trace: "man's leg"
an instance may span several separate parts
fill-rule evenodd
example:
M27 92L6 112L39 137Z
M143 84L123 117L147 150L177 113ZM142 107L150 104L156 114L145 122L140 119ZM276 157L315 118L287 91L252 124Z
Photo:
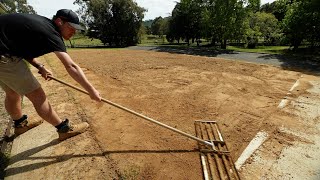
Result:
M28 120L28 119L27 115L23 115L22 112L21 101L22 99L21 95L14 91L10 88L2 83L0 83L2 88L5 92L6 96L5 97L5 106L6 110L10 116L13 120L14 124L14 132L16 136L17 136L39 125L44 121L40 120Z
M0 85L6 93L6 98L5 105L6 109L14 121L15 133L17 136L41 124L43 120L29 120L27 116L22 114L21 103L21 98L20 94L24 95L31 101L37 112L40 117L45 120L49 123L56 127L59 134L59 140L63 140L81 133L85 131L89 126L89 124L84 122L76 125L69 125L69 120L62 121L57 114L53 109L48 101L44 92L36 78L33 75L28 67L25 62L20 59L9 57L1 57L1 59L7 60L6 63L0 63Z
M62 140L61 141L79 134L85 131L89 126L89 124L85 122L80 123L75 125L69 125L69 120L62 121L58 116L57 114L52 108L46 97L46 96L42 88L41 87L25 95L33 104L36 110L40 117L41 117L48 122L57 128L59 135L59 140Z
M40 86L39 88L25 95L32 103L36 110L39 116L54 126L56 126L62 123L62 120L58 117L57 113L53 110L50 104L47 99L45 94L42 88Z
M19 94L12 90L8 88L4 88L5 94L6 94L5 99L5 107L8 113L14 121L15 120L20 119L23 115L22 116L21 101L21 96Z

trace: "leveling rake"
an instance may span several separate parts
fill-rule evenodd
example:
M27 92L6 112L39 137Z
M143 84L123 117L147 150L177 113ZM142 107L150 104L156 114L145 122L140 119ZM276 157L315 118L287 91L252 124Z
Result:
M214 121L196 121L195 124L196 133L198 137L192 135L162 123L125 107L103 98L102 97L101 101L123 110L137 116L156 124L187 137L193 139L199 143L200 152L200 156L204 174L204 179L236 179L240 179L238 173L230 156L230 153L226 144L223 140L222 135L216 122ZM89 95L89 93L82 89L51 76L49 78L74 89L85 94Z

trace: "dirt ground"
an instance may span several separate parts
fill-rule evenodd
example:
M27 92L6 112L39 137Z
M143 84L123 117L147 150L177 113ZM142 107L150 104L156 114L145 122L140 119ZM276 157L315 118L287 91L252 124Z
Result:
M69 54L83 69L89 80L100 92L104 98L188 133L195 135L194 120L214 120L219 122L224 137L230 149L232 158L236 160L256 134L262 130L269 134L269 142L278 142L271 145L275 156L279 156L281 151L292 142L296 140L302 140L297 137L286 134L278 129L282 126L300 128L300 124L295 114L279 110L278 104L287 95L288 91L301 76L300 72L288 71L272 66L240 62L213 58L146 51L124 50L84 50L70 50ZM108 171L114 171L109 178L117 174L117 178L128 179L202 179L202 170L199 157L197 142L194 141L106 104L93 102L87 96L72 90L67 92L74 98L69 98L59 95L59 89L53 88L45 88L49 98L55 98L57 111L72 116L77 113L78 120L85 120L91 125L89 139L96 142L97 146L108 159L109 167ZM53 53L38 59L50 67L56 77L78 86L67 74L62 65ZM307 93L306 90L313 85L303 81L289 96L293 98ZM96 169L99 162L87 163L88 169ZM88 143L86 138L77 143L78 147ZM247 179L246 173L240 172L241 176ZM58 153L66 149L55 149ZM82 112L73 111L74 107ZM51 81L47 83L58 84ZM94 161L104 161L98 159ZM98 167L103 171L103 167Z

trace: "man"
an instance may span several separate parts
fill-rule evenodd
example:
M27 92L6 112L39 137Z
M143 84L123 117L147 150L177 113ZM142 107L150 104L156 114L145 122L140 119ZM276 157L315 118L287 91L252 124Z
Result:
M62 63L70 76L82 86L90 95L92 100L101 101L100 94L89 82L81 69L71 58L66 52L66 48L62 38L69 40L75 34L76 30L80 30L84 29L79 24L79 20L77 16L73 11L65 9L60 9L56 14L52 20L38 15L24 14L8 14L0 16L0 84L6 95L5 100L5 108L14 121L15 134L19 135L42 123L33 121L28 119L27 115L23 115L21 105L21 96L24 95L31 101L39 116L57 128L59 136L59 140L64 140L68 138L84 132L88 127L88 123L82 123L74 125L70 125L68 119L62 121L51 107L41 86L31 72L23 59L24 59L36 68L45 80L51 80L48 76L53 74L45 68L43 64L39 63L35 58L51 52L55 53Z

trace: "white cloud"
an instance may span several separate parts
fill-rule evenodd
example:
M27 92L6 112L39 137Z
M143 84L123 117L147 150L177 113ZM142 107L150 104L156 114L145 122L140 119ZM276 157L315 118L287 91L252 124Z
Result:
M165 17L170 16L172 11L174 8L176 4L176 2L180 2L180 0L133 0L136 1L139 6L144 8L147 9L144 20L153 19L160 16ZM54 15L55 15L56 11L60 9L71 9L75 11L80 7L76 5L73 5L74 0L28 0L28 2L35 10L39 15L42 15L47 17L50 18ZM261 4L270 3L274 1L275 0L261 0Z
M268 3L271 3L275 1L276 0L261 0L261 5Z
M173 10L175 6L177 1L175 0L136 0L136 1L139 6L144 8L148 10L147 11L145 14L145 20L152 19L153 19L160 16L165 17L170 16L172 11Z
M38 14L50 18L54 15L55 15L56 11L60 9L71 9L75 11L80 7L76 5L73 5L74 0L28 0L28 2L35 10ZM139 6L144 8L148 10L145 14L145 20L149 19L153 19L156 17L160 16L165 17L170 16L172 11L176 4L176 0L135 0Z
M71 9L75 11L76 10L80 7L76 5L73 5L74 0L28 0L28 4L30 4L39 15L45 16L49 18L52 18L56 13L59 9Z

